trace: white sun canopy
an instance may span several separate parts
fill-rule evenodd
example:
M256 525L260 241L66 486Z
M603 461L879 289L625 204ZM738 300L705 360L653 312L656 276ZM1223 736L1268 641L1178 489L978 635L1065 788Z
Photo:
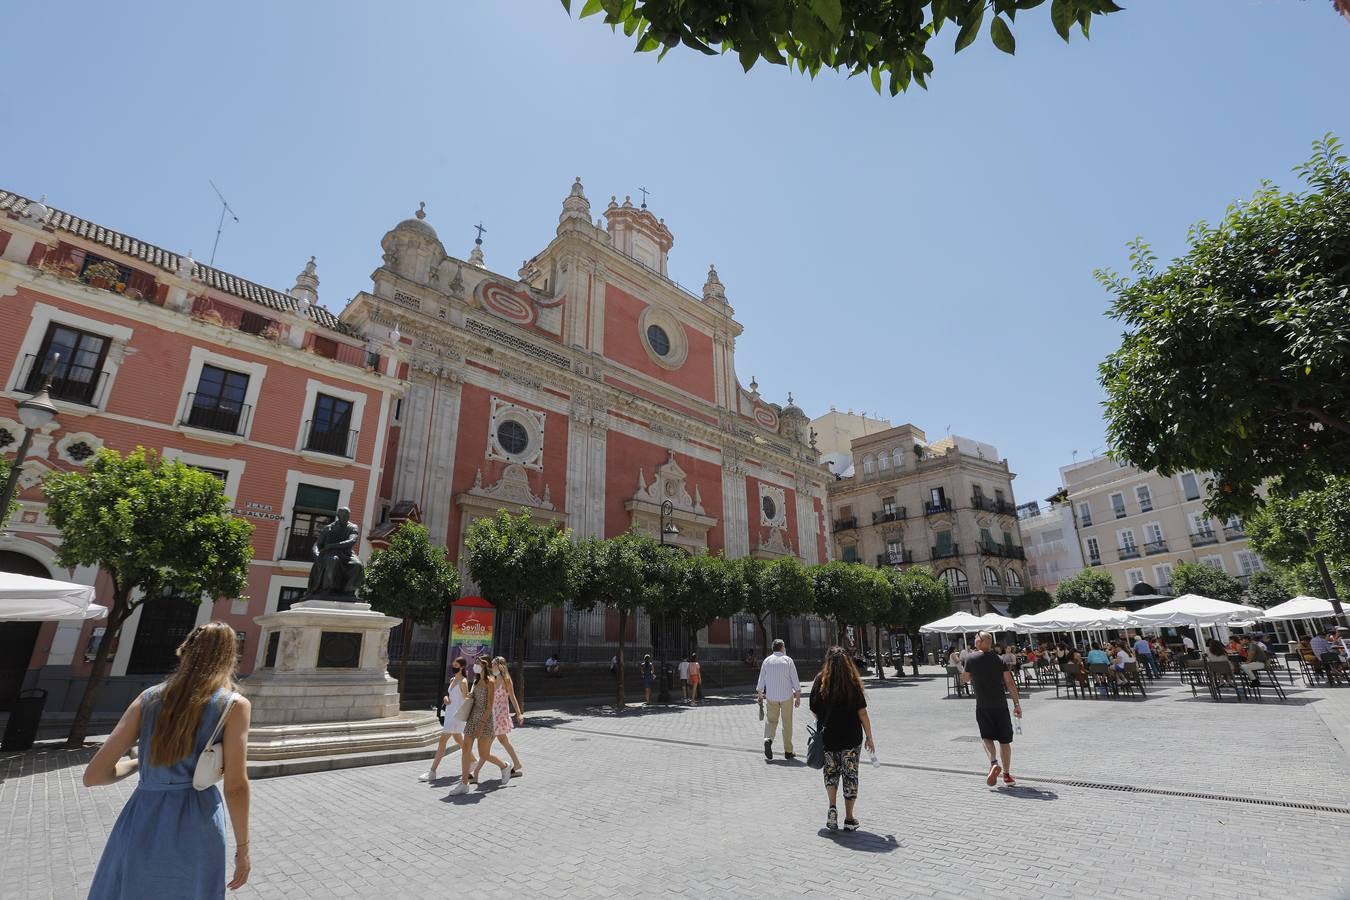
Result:
M90 586L0 571L0 621L29 621L78 620L106 616L106 609L93 603L94 588Z
M990 629L990 624L982 619L964 611L961 611L920 627L920 633L953 634L959 634L974 633Z
M1255 619L1261 616L1263 611L1257 608L1228 602L1193 594L1187 594L1128 614L1129 624L1155 626L1198 626L1235 625L1240 622Z
M1334 617L1334 609L1330 601L1305 595L1302 595L1266 610L1260 618L1266 621L1284 621Z
M983 622L986 626L985 630L991 631L991 633L1003 631L1015 631L1017 627L1015 620L995 613L989 613L979 617L979 621Z
M1127 624L1128 614L1114 610L1089 608L1070 603L1065 603L1039 613L1019 617L1014 621L1017 629L1025 633L1052 631L1080 631L1092 629L1122 627Z

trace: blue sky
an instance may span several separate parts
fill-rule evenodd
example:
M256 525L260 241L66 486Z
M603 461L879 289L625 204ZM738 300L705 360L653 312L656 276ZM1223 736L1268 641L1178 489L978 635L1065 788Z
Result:
M1166 259L1182 249L1187 224L1215 217L1266 177L1286 186L1313 139L1331 130L1350 140L1350 28L1320 0L1134 0L1127 11L1095 22L1092 40L1064 45L1049 27L1048 5L1018 17L1015 59L982 41L952 58L949 32L939 36L930 91L878 98L866 82L825 73L814 81L766 65L745 76L735 60L674 51L660 64L594 19L569 20L555 0L449 0L389 3L240 3L26 4L4 14L13 52L0 56L6 136L0 147L0 184L175 250L208 257L220 210L207 178L221 186L241 219L226 226L217 265L284 290L310 254L318 255L322 302L335 309L369 283L383 233L422 201L449 252L466 256L481 218L489 265L510 275L549 240L571 179L580 174L597 215L610 196L651 189L651 207L673 229L672 276L697 290L714 261L746 332L737 346L740 377L781 403L789 389L810 415L847 407L918 425L933 439L951 431L995 443L1012 464L1018 500L1044 497L1058 485L1058 467L1104 446L1095 364L1115 346L1119 328L1102 316L1108 298L1092 277L1094 267L1124 267L1126 241L1144 234Z

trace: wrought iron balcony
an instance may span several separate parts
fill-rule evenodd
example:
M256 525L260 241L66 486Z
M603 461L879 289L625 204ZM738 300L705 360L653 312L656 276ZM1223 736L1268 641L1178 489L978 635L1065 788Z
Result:
M1218 543L1219 539L1216 533L1212 530L1204 530L1206 531L1192 532L1189 536L1192 547L1199 547L1211 545Z
M1088 556L1088 565L1093 567L1100 566L1103 564L1102 558L1098 555L1096 556Z
M77 404L98 407L107 377L107 371L62 360L58 363L53 359L48 359L45 365L41 364L38 357L32 353L24 356L19 382L24 393L37 394L42 388L48 373L52 375L48 393L53 399Z
M1235 526L1231 526L1225 525L1223 529L1225 540L1236 540L1246 538L1245 527L1240 524Z
M994 500L994 510L997 514L1017 517L1017 512L1016 505L1006 500Z
M855 529L858 527L856 517L849 517L833 520L833 532L837 533L844 530Z
M251 405L227 401L215 396L208 396L194 392L188 394L185 413L180 420L180 424L229 434L241 435L246 431L251 410Z
M306 450L344 457L350 459L354 458L359 431L352 429L327 427L325 423L320 423L317 428L312 420L307 420L304 424L305 440L303 446Z
M907 549L897 552L888 552L876 555L876 565L878 568L888 565L900 565L913 563L913 551Z
M939 503L925 502L925 516L952 511L951 500L944 500Z
M971 499L971 505L973 509L992 512L996 509L994 501L982 495L973 495Z
M1153 555L1168 552L1168 546L1165 540L1144 542L1143 547L1145 555Z
M938 559L956 557L960 555L959 544L955 543L946 548L941 548L936 546L930 547L932 559Z
M1141 556L1140 548L1136 545L1132 545L1119 548L1119 560L1125 560L1136 559Z
M872 524L875 525L907 519L907 513L905 507L897 507L890 510L874 511L872 514Z

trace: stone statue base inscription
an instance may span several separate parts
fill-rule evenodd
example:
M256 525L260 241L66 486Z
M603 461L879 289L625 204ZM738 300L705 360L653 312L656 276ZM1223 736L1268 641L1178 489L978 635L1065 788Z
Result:
M258 617L265 649L264 666L244 681L243 691L253 704L248 753L252 761L418 747L433 742L441 729L433 712L401 712L396 680L387 673L389 632L401 620L372 611L368 604L307 599L284 611Z

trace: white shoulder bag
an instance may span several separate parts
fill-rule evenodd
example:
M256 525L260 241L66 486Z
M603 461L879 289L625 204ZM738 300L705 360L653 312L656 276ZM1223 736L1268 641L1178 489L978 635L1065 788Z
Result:
M192 782L195 789L199 791L207 789L221 780L223 776L223 745L220 740L226 719L236 700L241 695L232 692L205 747L197 759Z

